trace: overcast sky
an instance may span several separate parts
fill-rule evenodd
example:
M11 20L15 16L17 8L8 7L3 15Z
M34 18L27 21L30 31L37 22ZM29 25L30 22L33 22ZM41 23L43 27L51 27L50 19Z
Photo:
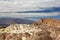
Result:
M22 17L36 17L36 16L39 16L39 17L45 17L45 16L60 16L60 0L0 0L0 17L10 16L9 17L22 18ZM48 13L46 13L48 11ZM18 11L19 13L17 13ZM59 8L57 9L57 8ZM40 10L38 11L38 10ZM33 11L35 11L33 12ZM21 12L23 12L21 13ZM40 12L39 11L40 11ZM42 12L41 12L42 11ZM46 11L46 12L45 11ZM24 13L25 12L25 13ZM36 13L35 12L36 12ZM39 13L38 13L39 12Z
M60 0L0 0L0 12L5 12L5 11L9 12L22 11L34 10L42 8L57 7L60 7Z

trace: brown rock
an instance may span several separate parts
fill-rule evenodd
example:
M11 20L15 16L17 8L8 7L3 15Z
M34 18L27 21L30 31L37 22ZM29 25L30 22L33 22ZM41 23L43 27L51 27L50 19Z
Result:
M0 40L5 40L5 34L4 33L0 33Z
M52 19L51 18L48 18L48 19L41 19L41 20L30 25L27 25L27 24L25 25L25 24L11 24L10 26L7 27L7 28L4 28L4 30L2 30L3 32L5 32L5 33L0 33L0 40L24 40L25 39L25 40L60 40L60 20ZM16 31L16 33L14 33L15 31L14 30L19 30L18 32ZM20 31L23 30L23 32ZM26 30L29 30L29 31L26 31ZM7 31L6 33L5 31ZM34 30L32 31L32 30ZM51 28L50 28L51 27ZM0 30L1 31L1 30ZM11 32L12 31L12 32Z
M7 33L6 36L5 40L22 40L22 39L21 36L22 38L21 34L12 33L11 35L11 33Z
M46 19L42 19L39 21L32 24L37 25L43 25L55 27L60 28L60 20L52 19L53 18L48 18Z

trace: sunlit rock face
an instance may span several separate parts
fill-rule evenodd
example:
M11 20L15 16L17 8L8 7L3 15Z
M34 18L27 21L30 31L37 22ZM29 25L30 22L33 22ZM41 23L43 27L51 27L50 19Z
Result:
M60 28L58 28L57 26L56 27L54 26L56 22L59 24L58 22L60 22L59 20L56 20L54 21L54 19L43 19L40 21L40 23L38 22L34 24L16 24L16 23L12 24L11 25L3 29L3 30L0 30L2 32L0 32L1 37L0 38L1 40L60 40ZM46 25L50 24L49 26ZM51 24L52 26L50 26ZM45 22L43 23L43 22ZM49 21L49 22L48 22ZM37 25L36 25L37 24ZM53 25L52 25L53 24Z
M38 22L34 23L36 25L42 25L54 27L60 28L60 20L52 19L53 18L49 18L47 19L42 19Z

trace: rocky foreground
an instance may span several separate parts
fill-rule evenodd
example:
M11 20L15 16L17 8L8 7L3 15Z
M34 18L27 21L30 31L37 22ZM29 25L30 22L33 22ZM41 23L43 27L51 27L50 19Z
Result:
M34 24L18 24L14 23L9 26L5 28L1 28L0 31L0 40L60 40L60 20L58 20L49 18L47 19L41 19L40 21L36 22L32 23Z

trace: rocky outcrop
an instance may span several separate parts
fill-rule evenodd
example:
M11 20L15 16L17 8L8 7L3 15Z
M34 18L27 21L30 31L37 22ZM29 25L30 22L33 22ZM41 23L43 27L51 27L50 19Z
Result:
M32 24L37 25L43 25L55 27L60 28L60 20L52 19L53 18L49 18L47 19L42 19L39 21Z
M38 22L36 22L32 24L15 24L17 23L12 24L9 26L5 28L0 29L0 40L60 40L60 20L57 20L49 18L50 19L43 19ZM59 27L58 28L58 26L59 26Z

